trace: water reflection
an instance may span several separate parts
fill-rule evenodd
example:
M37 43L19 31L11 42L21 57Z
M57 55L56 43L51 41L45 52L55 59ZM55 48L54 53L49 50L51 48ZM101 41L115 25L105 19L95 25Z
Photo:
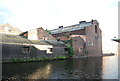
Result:
M103 57L103 68L102 66L103 70L102 72L103 74L102 78L107 79L118 79L118 56L111 56L107 57Z
M110 77L116 78L116 76L114 76L115 71L112 70L112 72L110 70L112 69L109 69L109 71L106 71L106 67L109 67L109 65L112 61L109 60L113 60L112 58L106 60L107 56L106 58L98 57L91 57L89 58L73 59L66 60L52 61L37 62L25 63L15 63L7 64L3 64L3 78L12 79L98 79L105 78L107 74L109 77L108 73L110 73L111 72L111 74ZM113 73L113 76L111 76L112 75ZM107 62L109 61L109 63Z
M51 75L52 69L52 68L51 64L48 63L47 65L42 68L41 67L39 68L34 72L27 77L27 79L45 79L43 78L47 79L49 79L47 78Z

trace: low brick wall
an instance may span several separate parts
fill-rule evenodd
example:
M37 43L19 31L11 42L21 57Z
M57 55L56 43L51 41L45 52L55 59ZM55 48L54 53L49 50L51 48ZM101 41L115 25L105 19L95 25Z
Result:
M42 57L46 58L49 57L47 58L56 57L63 57L67 55L65 55L65 51L64 47L61 47L53 46L53 50L51 51L54 53L49 54L45 53L47 52L43 50L39 50L33 46L28 45L24 45L10 44L2 44L2 60L5 61L15 59L28 59L37 58L35 59L39 58L43 58ZM30 51L27 53L26 54L23 50L24 47L30 47Z

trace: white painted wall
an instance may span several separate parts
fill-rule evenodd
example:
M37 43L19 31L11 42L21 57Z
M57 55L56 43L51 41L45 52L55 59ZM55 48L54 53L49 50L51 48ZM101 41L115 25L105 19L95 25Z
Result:
M28 39L33 40L38 40L37 31L37 29L33 29L29 31L28 32Z
M35 47L40 50L46 50L46 53L50 53L49 54L53 52L49 51L51 50L49 49L54 47L51 45L32 45Z

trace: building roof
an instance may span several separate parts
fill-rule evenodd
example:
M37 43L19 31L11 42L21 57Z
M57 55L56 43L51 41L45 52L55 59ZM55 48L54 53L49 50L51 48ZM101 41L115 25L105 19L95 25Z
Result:
M83 21L78 24L65 27L61 27L57 29L51 30L51 34L55 34L65 32L78 30L83 29L86 27L88 27L92 25L92 22L88 22L84 21L83 23Z
M120 43L120 39L112 39L112 40Z
M45 43L55 46L64 46L66 45L62 42L61 42L54 40L48 40L43 42L47 42Z
M0 41L0 43L9 44L30 44L43 45L47 45L60 46L64 46L64 44L57 41L47 41L43 40L45 41L35 40L29 40L18 35L14 35L10 34L0 33L0 38L1 36Z
M7 34L3 33L5 34L1 33L0 32L0 37L2 37L2 41L1 39L0 42L5 43L9 43L13 44L11 43L15 44L13 43L22 44L31 44L31 42L30 41L26 39L21 37L22 36L17 35Z

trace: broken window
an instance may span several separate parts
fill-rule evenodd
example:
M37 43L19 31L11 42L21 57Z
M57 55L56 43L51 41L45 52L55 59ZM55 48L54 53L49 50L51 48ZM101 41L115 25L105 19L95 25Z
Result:
M30 47L22 47L22 52L25 53L30 53Z
M64 48L65 52L68 52L69 49L68 48Z
M95 24L95 33L97 33L97 26Z
M54 51L53 50L53 48L50 48L50 52Z

